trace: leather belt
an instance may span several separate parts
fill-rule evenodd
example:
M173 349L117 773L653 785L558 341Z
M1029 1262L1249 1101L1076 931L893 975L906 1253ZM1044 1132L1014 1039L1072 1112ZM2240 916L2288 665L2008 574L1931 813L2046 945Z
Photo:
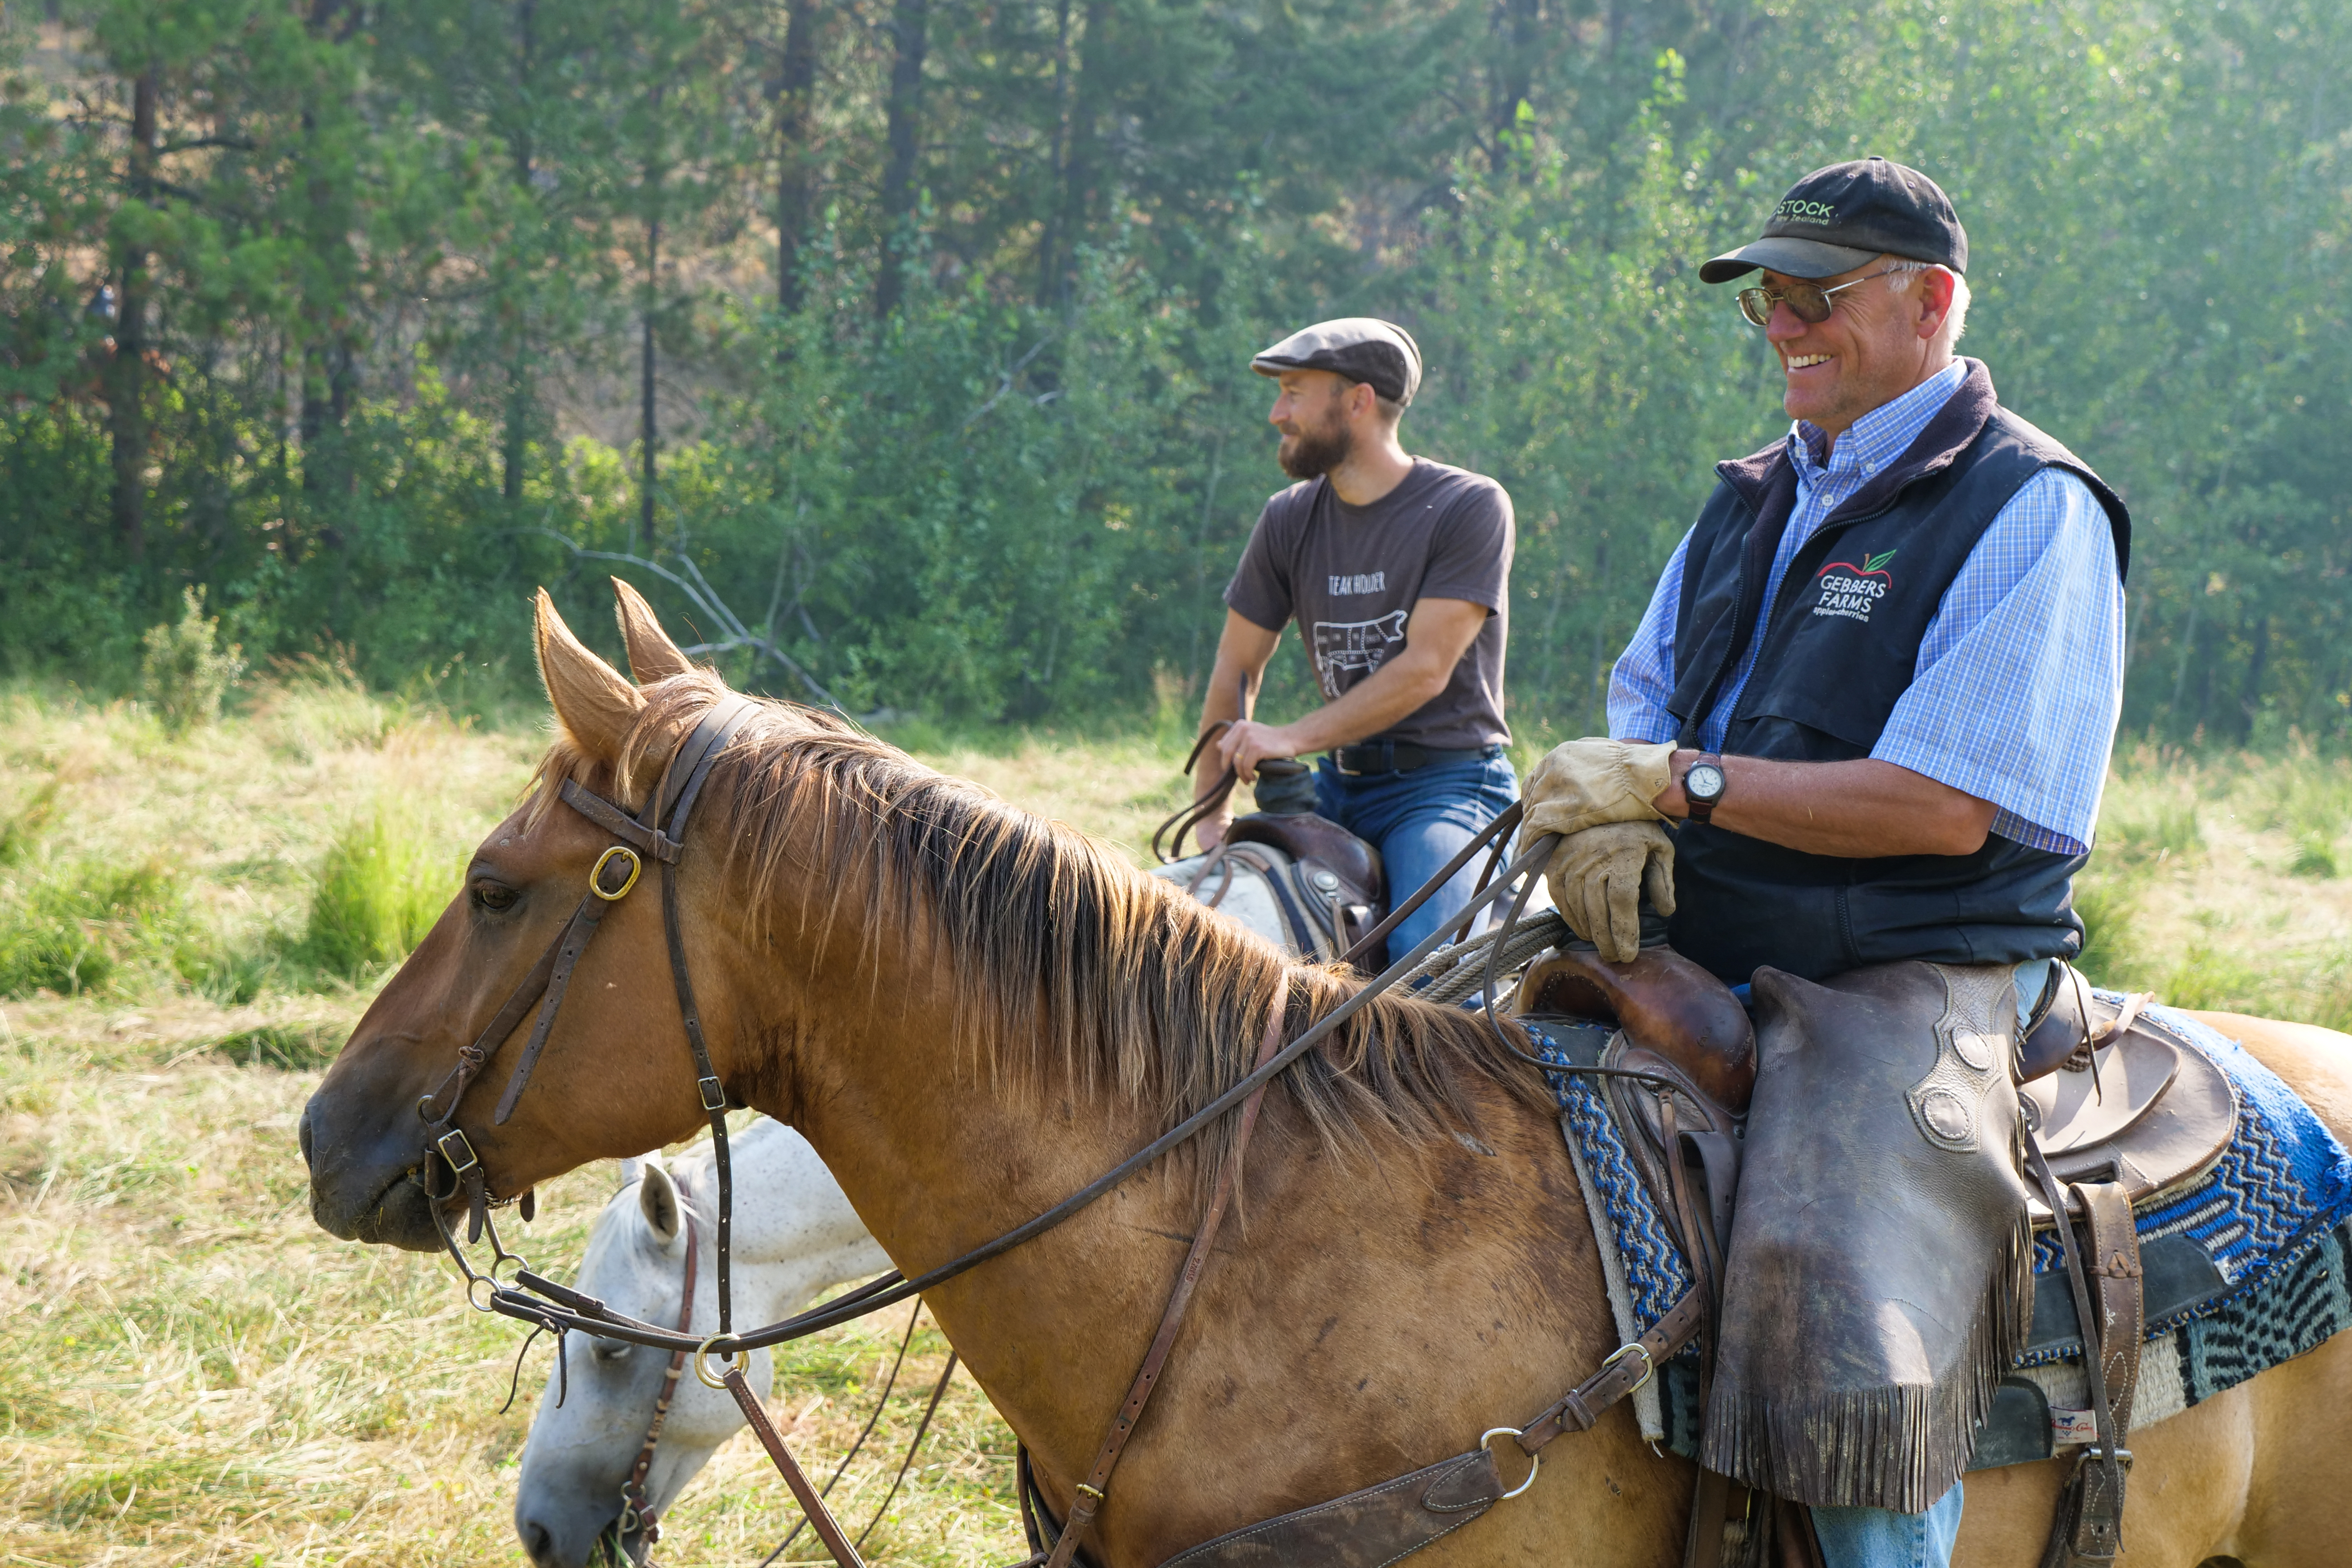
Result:
M1384 741L1336 748L1328 753L1341 776L1353 777L1410 772L1433 764L1491 760L1503 754L1499 743L1469 749L1436 749L1404 741Z

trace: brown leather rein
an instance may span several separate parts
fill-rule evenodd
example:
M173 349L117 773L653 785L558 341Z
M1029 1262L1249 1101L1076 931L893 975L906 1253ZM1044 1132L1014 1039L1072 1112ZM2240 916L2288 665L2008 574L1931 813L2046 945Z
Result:
M839 1568L864 1568L863 1561L776 1432L746 1377L751 1350L784 1343L909 1300L1054 1228L1239 1107L1244 1119L1147 1359L1098 1453L1057 1542L1020 1568L1068 1568L1104 1500L1110 1475L1158 1381L1230 1199L1265 1091L1276 1077L1508 894L1517 913L1557 841L1547 834L1494 875L1520 807L1507 809L1349 952L1367 952L1490 844L1496 847L1481 887L1462 911L1285 1045L1286 994L1274 998L1255 1068L1214 1100L1084 1187L1017 1227L912 1279L894 1269L819 1307L741 1334L731 1331L731 1170L725 1116L730 1101L709 1058L692 990L674 876L693 807L720 752L757 706L732 694L712 706L671 758L659 784L635 817L567 778L559 798L619 839L596 860L586 893L570 921L437 1088L417 1104L426 1140L416 1179L472 1305L558 1334L577 1331L673 1352L666 1401L684 1363L707 1385L730 1393ZM605 910L635 889L649 855L656 864L673 980L712 1136L719 1196L715 1230L719 1331L705 1338L638 1321L538 1273L504 1246L489 1210L515 1201L530 1218L530 1193L505 1201L491 1197L478 1156L456 1118L467 1089L536 1005L538 1017L493 1116L494 1126L509 1120L549 1037L572 974ZM1481 1443L1508 1432L1530 1458L1563 1428L1587 1426L1691 1337L1700 1320L1696 1291L1526 1428L1495 1427ZM474 1269L442 1211L461 1192L467 1197L468 1246L488 1235L494 1255L486 1272ZM646 1468L661 1420L658 1413L638 1466ZM713 1376L705 1363L713 1353L725 1359L724 1375ZM1529 1057L1549 1071L1570 1069Z

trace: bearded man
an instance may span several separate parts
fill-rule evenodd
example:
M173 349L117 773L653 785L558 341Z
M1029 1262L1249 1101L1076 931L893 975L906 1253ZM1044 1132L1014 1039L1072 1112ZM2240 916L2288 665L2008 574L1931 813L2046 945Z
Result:
M1417 889L1518 796L1503 711L1508 580L1515 537L1511 500L1496 480L1405 453L1398 426L1423 378L1420 349L1404 329L1376 318L1345 318L1306 328L1255 356L1251 367L1280 385L1269 418L1281 435L1278 462L1297 482L1267 500L1224 596L1228 610L1202 714L1202 727L1233 721L1197 773L1197 794L1206 796L1227 764L1248 783L1261 760L1325 753L1314 778L1318 811L1380 848L1393 897ZM1324 704L1284 725L1256 722L1244 706L1244 687L1254 696L1286 625L1297 620ZM1460 912L1475 888L1467 868L1390 933L1390 952L1402 953ZM1222 812L1197 826L1204 848L1219 843L1231 815Z
M1641 891L1671 918L1672 944L1755 1000L1761 1062L1725 1277L1723 1338L1700 1460L1714 1471L1811 1503L1829 1568L1920 1568L1949 1562L1976 1398L2013 1355L2014 1256L1985 1289L1966 1250L1988 1229L2013 1254L2027 1222L2017 1158L2016 1039L2083 939L2069 889L2089 849L2120 703L2128 514L2116 495L2063 447L1998 404L1987 366L1953 354L1969 304L1967 237L1945 193L1919 172L1874 157L1814 171L1790 190L1756 242L1703 264L1706 284L1763 273L1736 301L1778 355L1792 430L1758 454L1718 465L1716 491L1671 559L1612 679L1610 739L1570 742L1531 776L1525 833L1567 832L1550 873L1561 912L1611 960L1635 956ZM1813 1021L1900 971L1940 996L1975 995L1986 1017L1952 1067L1933 1015L1887 1013L1852 1053ZM1967 1291L1887 1287L1905 1268L1971 1277ZM1885 1417L1874 1438L1855 1444L1840 1411ZM1774 1091L1775 1073L1809 1082L1802 1100ZM1761 1125L1785 1102L1803 1127Z

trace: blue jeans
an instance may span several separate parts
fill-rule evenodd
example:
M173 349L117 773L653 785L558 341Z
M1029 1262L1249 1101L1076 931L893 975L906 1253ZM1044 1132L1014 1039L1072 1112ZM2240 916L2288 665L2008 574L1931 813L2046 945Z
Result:
M1920 1514L1903 1514L1882 1509L1841 1507L1813 1509L1813 1519L1827 1568L1948 1568L1962 1516L1963 1487L1957 1481L1946 1495Z
M1489 759L1434 763L1409 772L1345 777L1327 755L1315 774L1318 813L1373 844L1382 856L1391 906L1402 903L1441 869L1476 834L1519 797L1518 782L1508 758L1499 754ZM1388 939L1388 953L1398 958L1460 912L1473 895L1483 858L1474 858L1472 863L1392 931Z

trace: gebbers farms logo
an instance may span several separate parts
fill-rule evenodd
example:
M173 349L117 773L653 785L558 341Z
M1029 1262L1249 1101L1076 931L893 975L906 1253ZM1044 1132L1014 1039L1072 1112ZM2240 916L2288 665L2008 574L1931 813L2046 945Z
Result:
M1801 223L1825 226L1835 223L1838 216L1834 207L1827 203L1784 200L1775 210L1773 221L1780 223Z
M1817 616L1841 616L1868 624L1873 606L1892 589L1892 576L1885 569L1897 552L1893 550L1864 557L1860 566L1850 563L1832 563L1823 567L1820 574L1820 596L1811 614Z

